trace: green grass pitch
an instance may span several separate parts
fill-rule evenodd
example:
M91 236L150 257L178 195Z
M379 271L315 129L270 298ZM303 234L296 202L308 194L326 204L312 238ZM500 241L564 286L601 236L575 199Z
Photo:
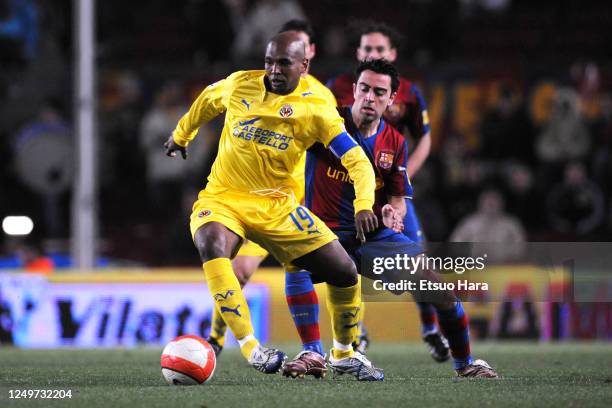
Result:
M468 380L455 378L450 363L434 363L421 344L374 345L368 355L379 366L385 368L386 380L382 383L360 383L347 376L317 380L310 378L302 380L285 378L280 375L264 375L247 366L236 349L225 350L220 359L213 380L207 385L182 387L168 386L162 381L159 363L161 349L31 350L0 347L0 407L40 407L67 406L93 408L98 407L180 407L208 408L221 407L330 407L334 408L373 407L457 407L468 406L607 407L612 406L612 345L602 343L536 344L532 343L480 343L473 346L475 357L487 359L503 377L497 380ZM10 389L58 389L71 390L73 398L61 400L8 399ZM284 349L292 354L298 351L294 344Z

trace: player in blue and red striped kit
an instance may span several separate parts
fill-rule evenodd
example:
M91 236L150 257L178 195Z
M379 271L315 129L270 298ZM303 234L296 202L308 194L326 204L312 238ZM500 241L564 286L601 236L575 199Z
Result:
M354 86L355 102L352 107L338 108L347 129L365 152L373 166L376 177L376 192L373 210L379 219L379 228L366 236L359 236L354 228L353 203L355 196L353 184L341 163L320 144L315 144L307 151L306 176L306 205L337 234L341 244L359 265L363 242L405 243L404 249L415 243L402 233L402 220L405 213L405 199L412 197L412 189L406 173L407 155L407 144L403 136L381 118L383 112L392 101L398 88L399 78L397 71L393 65L383 60L373 60L361 63L356 72L357 82ZM319 271L286 273L286 294L291 313L303 343L303 351L294 359L286 363L283 369L283 375L294 377L309 375L321 376L326 369L318 325L318 301L312 281L317 281ZM464 312L460 301L450 297L445 301L437 301L435 305L440 327L448 339L457 375L467 377L497 377L496 372L485 362L471 357L467 316ZM330 356L329 365L334 372L351 373L359 378L359 366L351 367L340 365ZM413 252L408 255L416 256L424 251L416 245L412 245Z
M407 170L410 177L414 177L425 161L430 151L431 141L429 118L424 97L415 83L401 76L399 86L393 102L383 113L384 120L413 142L415 147L411 150L407 166ZM397 49L399 48L400 36L394 29L383 23L370 21L360 24L359 46L356 51L357 60L384 59L393 63L397 57ZM446 339L441 335L436 324L436 311L430 303L422 302L417 302L421 320L421 335L427 345L434 360L441 362L445 361L450 357ZM349 106L353 104L353 85L355 78L353 73L344 73L328 81L327 85L335 96L339 106ZM403 233L416 243L424 244L424 235L412 201L406 199L406 214L403 221L404 225ZM360 351L364 352L369 342L364 327L357 346Z

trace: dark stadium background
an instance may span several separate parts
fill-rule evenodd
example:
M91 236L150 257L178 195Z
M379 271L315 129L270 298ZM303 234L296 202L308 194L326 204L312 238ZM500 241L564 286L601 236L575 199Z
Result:
M0 223L10 233L8 216L28 216L34 224L30 234L16 236L0 231L0 406L49 406L48 401L13 401L8 392L44 389L71 390L73 397L61 406L198 407L334 405L369 406L610 406L612 315L612 41L611 1L577 0L97 0L95 14L96 104L76 103L78 54L74 46L88 36L77 30L77 10L89 0L0 0ZM190 208L212 164L222 122L218 119L203 127L186 163L164 157L162 143L203 87L239 69L262 69L265 38L298 12L315 26L317 50L311 72L323 82L355 67L355 30L369 17L393 25L403 36L397 66L422 89L429 109L433 142L430 158L413 180L416 207L433 255L435 244L454 256L484 248L502 259L477 275L453 275L474 279L485 276L492 288L463 303L469 318L474 357L486 359L502 376L493 381L458 381L450 364L433 363L422 341L417 307L408 297L368 301L364 320L372 341L367 357L385 370L384 384L361 384L348 377L302 381L258 374L246 364L230 333L211 384L200 387L167 387L160 376L160 354L165 344L182 333L207 337L213 306L188 229ZM301 349L286 302L282 269L269 258L244 289L257 339L294 355ZM96 199L79 201L80 207L97 207L97 239L89 245L95 228L73 221L73 200L87 189L77 182L88 167L76 154L80 138L95 132L76 132L78 116L92 106L97 106ZM331 344L325 285L318 285L322 341ZM517 249L534 251L528 262L514 256ZM26 218L12 226L29 230Z
M416 205L429 241L447 241L462 219L477 210L479 193L492 188L501 193L506 211L525 229L527 241L609 241L612 237L612 160L611 42L612 11L606 1L508 1L399 0L376 3L367 0L296 1L316 30L317 53L311 71L322 81L354 67L355 38L350 33L355 19L372 17L396 27L404 37L397 64L404 75L415 80L424 91L432 123L433 150L424 168L414 179ZM99 174L99 254L107 263L152 266L176 265L195 266L199 263L188 234L187 218L194 195L202 186L214 155L214 143L203 147L202 155L191 155L192 167L171 181L151 184L147 171L150 165L140 139L145 117L157 101L175 112L187 107L202 87L238 69L262 68L262 48L255 47L240 55L232 52L232 43L258 1L105 1L97 1L97 34ZM0 0L0 22L13 18L11 7L24 7L37 17L26 19L25 32L15 36L0 33L0 216L23 214L32 218L36 227L24 244L56 257L56 266L68 264L70 225L70 180L53 189L33 188L17 165L24 138L40 135L38 126L52 114L68 129L67 145L75 139L70 130L74 118L72 2L62 0ZM544 160L537 150L538 137L549 127L568 129L567 122L589 146L585 150ZM6 266L15 265L16 253L24 242L2 234L0 254ZM576 113L555 126L552 111L556 108ZM495 108L502 97L512 106L505 117ZM46 175L49 186L57 180L57 168ZM221 122L210 124L210 135L215 138ZM243 11L229 12L228 3Z

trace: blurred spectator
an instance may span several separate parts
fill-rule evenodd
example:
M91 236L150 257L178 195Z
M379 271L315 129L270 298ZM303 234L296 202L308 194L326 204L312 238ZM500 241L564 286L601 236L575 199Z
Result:
M71 131L67 122L60 114L59 103L51 101L42 107L36 117L24 125L14 137L14 146L13 155L15 162L15 170L19 180L33 192L43 198L44 206L44 216L47 236L60 237L68 232L68 192L70 188L73 174L73 143Z
M99 118L99 138L105 143L98 143L101 186L111 185L118 177L126 175L137 178L140 163L137 158L127 156L123 154L124 147L136 145L138 141L139 122L142 114L142 81L133 70L120 70L101 73L100 77Z
M551 227L559 232L571 234L568 238L583 237L596 229L602 223L604 216L604 197L600 187L588 179L584 165L574 162L567 165L565 169L564 181L553 188L546 200Z
M241 59L253 57L260 58L268 42L279 30L284 22L293 19L306 19L301 7L295 0L258 0L252 7L247 16L245 21L240 28L233 46L233 54L236 59Z
M465 139L457 135L447 139L443 147L441 162L444 167L444 173L441 181L444 186L441 190L444 196L444 203L450 216L452 226L475 208L475 199L482 190L485 181L484 176L483 167L481 163L475 159L467 155L467 151Z
M25 272L47 274L49 274L53 272L55 266L53 261L51 258L44 255L41 249L38 245L28 244L21 244L16 249L16 254L20 261L22 268Z
M6 64L32 59L36 57L37 53L39 38L38 16L39 12L37 4L32 0L0 0L0 59Z
M486 190L479 197L477 211L461 221L451 235L450 242L465 242L484 243L478 246L478 253L472 255L481 257L483 252L487 254L487 263L496 263L518 261L523 252L523 244L526 240L526 235L523 227L518 219L505 213L503 208L504 204L502 196L496 190Z
M534 178L532 172L527 165L516 163L510 166L506 176L507 206L508 212L519 217L521 221L529 231L533 231L539 227L542 221L541 212L543 210L534 187Z
M577 96L576 92L568 88L557 90L554 102L551 120L538 137L536 148L538 156L542 162L549 163L558 163L570 160L579 160L585 157L589 150L591 142L589 133L580 116L577 104Z
M480 157L486 160L497 161L502 160L507 161L515 159L529 163L533 163L533 131L530 120L525 109L520 96L510 84L503 84L500 90L500 96L492 110L485 113L480 127L481 139L481 146Z
M448 218L445 212L445 205L435 196L437 184L436 164L432 161L428 161L420 170L416 178L412 180L416 194L413 200L421 221L424 234L427 240L433 242L440 242L445 241L448 235L449 227Z
M200 129L200 135L189 145L188 160L184 160L180 158L170 158L165 155L163 144L174 129L182 116L186 113L189 108L184 99L181 87L175 83L170 83L163 86L156 96L153 105L143 118L140 131L140 146L144 150L146 158L146 170L149 198L158 215L165 214L179 214L183 188L188 185L202 185L203 175L201 171L208 161L210 150L210 142L215 139L208 126L204 124Z

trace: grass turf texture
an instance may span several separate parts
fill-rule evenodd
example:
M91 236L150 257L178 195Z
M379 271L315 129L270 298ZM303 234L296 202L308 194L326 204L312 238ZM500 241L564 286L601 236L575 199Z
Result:
M212 382L202 386L167 386L162 379L159 364L160 349L30 350L0 347L0 407L54 406L103 407L235 407L314 406L350 407L413 406L421 407L440 406L538 406L563 407L612 406L612 352L610 344L596 343L542 345L525 343L481 343L474 346L476 357L484 358L497 369L503 378L496 380L468 380L455 378L450 363L438 364L431 359L422 344L375 345L368 354L375 363L385 369L386 380L382 383L360 383L345 375L334 379L316 380L310 377L303 380L285 378L280 375L264 375L249 367L236 349L224 350ZM9 389L72 389L72 399L59 400L9 399ZM283 349L293 354L299 350L293 345Z

